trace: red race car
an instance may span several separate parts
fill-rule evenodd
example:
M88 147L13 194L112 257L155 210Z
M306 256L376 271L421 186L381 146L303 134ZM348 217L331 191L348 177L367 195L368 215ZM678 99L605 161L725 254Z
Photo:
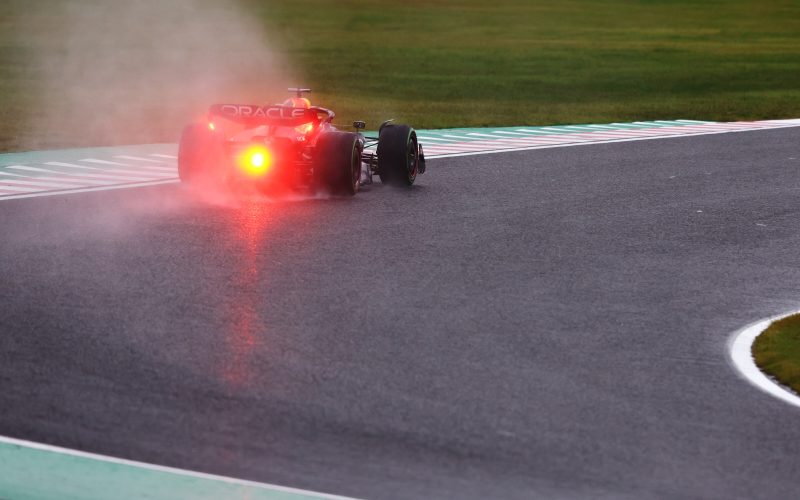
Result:
M330 109L314 106L303 95L311 89L289 88L296 95L280 105L217 104L211 105L206 122L188 125L183 131L179 145L178 170L182 183L203 178L226 184L232 188L248 184L267 191L276 188L304 188L325 191L336 195L353 196L363 184L371 184L373 174L377 174L383 183L398 186L412 186L418 174L425 172L425 160L423 150L412 127L386 121L379 128L378 137L367 137L362 132L366 124L362 121L353 122L356 132L339 131L332 123L335 115Z

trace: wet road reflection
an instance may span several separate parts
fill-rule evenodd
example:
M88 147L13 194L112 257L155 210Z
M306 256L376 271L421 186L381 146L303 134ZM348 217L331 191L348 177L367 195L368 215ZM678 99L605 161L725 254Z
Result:
M224 358L222 369L222 379L233 388L241 388L253 384L253 371L250 367L252 354L257 345L264 342L267 328L259 312L258 304L263 300L260 284L267 278L258 264L261 252L266 248L265 242L267 230L274 224L274 215L280 205L255 199L244 201L232 218L231 222L234 236L238 238L242 250L236 261L231 279L234 294L226 298L224 304L224 312L228 325L224 333L225 347L227 354Z

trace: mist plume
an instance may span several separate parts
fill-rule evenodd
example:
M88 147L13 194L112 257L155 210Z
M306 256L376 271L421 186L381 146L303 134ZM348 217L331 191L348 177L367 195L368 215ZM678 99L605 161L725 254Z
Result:
M162 142L176 142L184 124L202 115L210 103L224 101L262 103L282 96L286 86L297 81L272 41L268 41L261 20L247 15L237 2L215 2L211 0L46 0L29 3L25 13L32 31L27 33L39 79L40 97L30 118L34 135L22 140L29 147L64 147Z

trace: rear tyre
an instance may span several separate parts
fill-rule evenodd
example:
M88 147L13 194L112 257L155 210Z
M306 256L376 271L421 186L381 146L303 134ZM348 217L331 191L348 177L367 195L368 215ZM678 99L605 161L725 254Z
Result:
M178 160L178 171L180 180L187 183L200 177L222 169L224 165L224 155L222 141L218 134L201 124L193 124L185 127L182 133L179 145Z
M362 144L357 133L341 132L326 132L318 139L314 162L314 175L317 186L329 190L333 195L352 196L356 194L360 185Z
M400 125L388 124L381 127L377 151L378 163L378 173L382 183L398 186L412 186L419 170L419 152L417 139L415 131L409 125Z

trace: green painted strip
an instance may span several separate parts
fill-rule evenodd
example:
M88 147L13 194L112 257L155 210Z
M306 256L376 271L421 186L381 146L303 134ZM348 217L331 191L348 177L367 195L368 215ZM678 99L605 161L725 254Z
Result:
M18 164L42 164L49 161L59 161L68 162L75 161L85 158L101 158L106 159L116 155L140 155L143 151L143 145L118 146L72 149L10 153L0 154L0 167ZM175 144L146 144L147 153L166 154L176 154Z
M104 457L78 453L67 450L13 440L5 438L0 444L0 499L20 500L103 500L114 498L160 500L187 499L310 500L342 498L328 495L282 487L154 466Z
M435 139L442 139L441 143L467 141L485 141L487 137L477 137L466 134L475 133L491 134L495 132L516 132L521 129L532 135L550 135L574 133L581 131L607 131L633 129L686 126L712 122L687 121L657 121L651 122L598 124L604 128L592 128L588 124L570 125L495 127L481 128L461 128L426 130L417 130L418 134ZM149 144L147 145L100 147L0 154L0 168L15 165L41 166L49 161L74 162L86 158L111 159L115 155L176 154L176 144ZM31 171L25 172L26 176L39 176L48 174ZM49 166L46 169L59 170L57 167ZM376 131L366 135L377 135ZM444 136L459 136L457 138ZM498 139L504 138L501 134Z
M176 178L177 171L157 167L175 167L174 157L177 152L176 144L147 144L141 145L87 148L0 154L0 197L7 199L35 196L47 190L55 193L73 189L75 185L101 191L104 180L109 185L162 182L167 178ZM486 142L496 138L501 145L508 140L595 132L599 133L637 129L655 129L715 123L686 120L659 120L655 121L593 125L582 124L576 125L526 126L475 128L455 128L417 131L422 141L434 151L437 145L446 146L452 143ZM159 155L170 155L170 161L160 161ZM138 157L139 159L125 159L125 155ZM378 132L367 132L369 136L376 136ZM141 162L145 157L151 164ZM52 183L64 185L62 189Z
M453 141L485 141L487 137L478 137L467 135L476 132L484 134L491 134L497 132L515 132L522 130L531 135L543 135L570 134L582 131L587 132L596 131L594 132L607 131L652 128L676 127L716 123L711 122L668 121L652 121L648 122L568 125L536 126L491 127L485 128L461 128L426 130L417 130L418 134L428 137ZM459 136L459 140L454 138L444 136ZM499 139L505 138L501 135L497 135ZM604 128L597 127L598 125Z

